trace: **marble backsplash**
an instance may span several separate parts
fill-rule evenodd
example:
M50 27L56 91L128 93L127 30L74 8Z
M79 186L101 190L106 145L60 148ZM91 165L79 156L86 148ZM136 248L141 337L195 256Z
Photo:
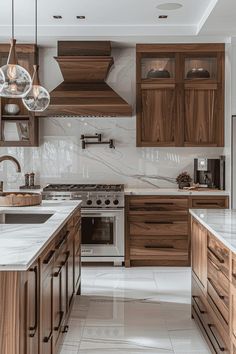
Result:
M24 182L23 173L34 171L37 176L37 181L44 185L48 183L123 183L130 187L162 187L171 188L176 186L175 179L180 172L187 171L193 176L193 160L197 157L218 157L224 153L224 149L220 148L136 148L136 120L134 115L133 118L40 118L40 146L36 148L0 148L0 155L7 153L16 157L22 165L22 174L16 174L14 167L10 162L5 162L0 165L0 175L7 183L7 188L15 188ZM135 105L135 49L114 49L115 64L108 78L108 83L130 103ZM53 58L56 53L54 48L41 51L41 69L44 74L42 81L47 88L51 89L58 85L62 79L60 72ZM81 134L94 134L101 133L104 140L114 139L116 149L111 149L106 145L91 145L82 151L80 138Z
M193 176L193 159L198 156L217 157L223 153L223 149L199 148L137 148L135 144L136 137L135 118L116 119L66 118L43 118L40 122L41 140L39 148L1 148L1 154L6 153L13 155L21 162L23 173L35 171L42 185L50 182L59 183L123 183L130 187L175 187L175 177L182 171L187 171ZM89 145L84 151L81 147L80 134L94 134L101 133L104 140L114 139L115 149L111 149L106 145ZM9 187L13 188L23 181L23 176L18 176L15 172L14 166L9 162L5 162L1 167L0 173L4 173L4 179L9 182Z

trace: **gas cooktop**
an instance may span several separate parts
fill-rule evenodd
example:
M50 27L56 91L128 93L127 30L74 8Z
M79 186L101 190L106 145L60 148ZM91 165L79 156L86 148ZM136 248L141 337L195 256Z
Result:
M43 189L43 200L82 200L82 208L123 208L125 203L124 198L124 185L120 184L109 184L111 185L103 184L50 184Z
M120 184L108 184L110 185L104 184L50 184L44 188L43 191L64 191L68 192L79 191L98 192L102 191L107 192L123 192L124 190L124 185Z

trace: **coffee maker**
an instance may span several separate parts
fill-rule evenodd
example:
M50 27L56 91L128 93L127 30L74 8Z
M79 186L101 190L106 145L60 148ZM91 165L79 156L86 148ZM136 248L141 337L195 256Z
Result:
M195 184L199 184L199 187L210 188L216 189L225 190L225 156L220 156L220 158L216 159L200 158L194 159L194 182Z

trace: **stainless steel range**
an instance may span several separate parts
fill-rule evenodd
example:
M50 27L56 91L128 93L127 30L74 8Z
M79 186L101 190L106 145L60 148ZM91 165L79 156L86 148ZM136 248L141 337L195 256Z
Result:
M82 200L82 261L91 262L114 262L115 265L121 265L124 260L124 206L125 202L124 197L124 185L82 184L51 184L43 189L43 200Z

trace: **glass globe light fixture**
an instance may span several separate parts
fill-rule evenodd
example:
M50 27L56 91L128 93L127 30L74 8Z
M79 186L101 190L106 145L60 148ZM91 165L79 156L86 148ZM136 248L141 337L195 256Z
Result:
M7 64L1 67L1 71L3 75L4 80L0 94L1 97L16 98L21 98L25 96L31 89L32 83L31 77L27 70L20 66L17 62L16 50L15 49L16 40L12 38L11 42L11 46L8 58ZM1 76L0 78L0 87L1 85Z
M50 96L48 92L45 88L40 85L38 73L39 66L38 65L34 65L34 71L32 81L32 86L30 90L27 94L22 100L24 105L27 109L29 111L37 112L41 112L45 110L48 106L50 102Z

